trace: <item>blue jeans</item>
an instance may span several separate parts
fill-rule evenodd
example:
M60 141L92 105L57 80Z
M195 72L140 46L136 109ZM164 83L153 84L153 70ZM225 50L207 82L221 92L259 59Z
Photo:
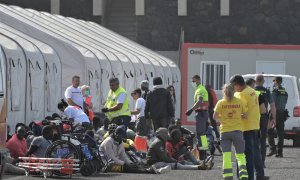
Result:
M258 179L260 179L264 177L264 170L263 163L261 155L260 146L259 148L260 143L260 139L258 135L258 131L253 131L255 132L254 141L253 151L254 165L256 173L257 180Z
M254 180L254 145L256 132L253 130L249 131L246 131L243 133L245 142L245 149L246 161L247 161L246 165L248 173L249 178L247 179L251 180ZM260 155L260 152L259 153Z

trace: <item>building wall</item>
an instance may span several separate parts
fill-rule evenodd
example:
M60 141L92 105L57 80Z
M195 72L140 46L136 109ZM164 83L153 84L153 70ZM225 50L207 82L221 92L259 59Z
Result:
M60 7L59 12L60 10L60 15L77 18L90 21L93 21L99 24L101 24L101 16L93 16L93 0L60 0ZM51 12L51 0L0 0L0 4L1 3L9 5L14 5L19 6L25 8L29 8L41 11Z
M145 16L140 16L137 18L138 42L152 49L162 51L167 51L178 50L180 28L183 27L185 32L185 42L198 43L215 43L238 44L300 44L300 10L300 0L282 0L278 1L266 0L258 0L254 1L244 0L230 0L230 16L220 16L220 0L188 0L187 9L187 16L177 16L177 0L145 0Z
M20 7L34 9L39 11L43 11L50 12L50 0L0 0L0 3L9 5L13 5L20 6Z

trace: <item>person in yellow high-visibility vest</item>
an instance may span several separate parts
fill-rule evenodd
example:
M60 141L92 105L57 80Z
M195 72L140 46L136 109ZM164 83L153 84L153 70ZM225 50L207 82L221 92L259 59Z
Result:
M186 111L186 115L189 116L194 110L196 113L196 117L195 115L196 121L196 131L198 142L199 150L200 160L204 160L206 157L206 151L208 148L208 143L206 135L206 130L207 126L206 126L208 119L208 105L209 107L208 98L208 93L204 86L201 84L201 80L200 76L196 75L195 74L192 78L193 87L195 88L194 100L194 104L193 107Z
M110 78L109 80L110 90L106 101L105 108L102 108L102 112L106 113L106 115L111 122L112 123L114 123L118 125L124 125L127 130L128 125L131 120L131 113L129 107L129 102L128 98L127 93L124 88L123 88L119 85L119 81L118 78Z
M245 142L243 138L242 125L242 118L247 117L247 108L245 102L235 97L234 96L234 87L229 84L225 84L223 88L223 99L219 100L215 107L215 112L213 117L221 123L220 127L221 137L221 145L223 153L223 179L228 180L233 179L233 173L232 162L231 153L232 155L231 148L233 143L236 153L235 155L238 163L239 169L239 179L248 179L248 175L246 165L246 158L244 153L245 147Z

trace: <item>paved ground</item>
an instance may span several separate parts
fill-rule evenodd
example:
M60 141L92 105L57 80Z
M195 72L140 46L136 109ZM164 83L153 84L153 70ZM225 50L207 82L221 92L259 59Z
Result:
M222 179L221 168L221 156L216 156L215 161L216 162L215 166L212 170L208 171L194 171L174 170L166 174L159 175L137 174L129 174L111 173L99 174L95 176L86 178L79 175L75 175L72 179L76 180L89 179L118 179L127 180L150 179L160 179L165 180L169 179L176 180L181 180L186 179L184 180L197 179L204 179L215 180ZM295 148L291 147L292 142L287 140L286 145L288 146L284 150L284 158L280 158L272 157L267 159L266 164L267 168L265 170L266 175L270 176L272 180L300 180L300 148ZM17 176L5 175L3 179L16 180L25 180L29 179L38 180L44 178L38 177L33 177ZM59 179L56 176L55 179Z

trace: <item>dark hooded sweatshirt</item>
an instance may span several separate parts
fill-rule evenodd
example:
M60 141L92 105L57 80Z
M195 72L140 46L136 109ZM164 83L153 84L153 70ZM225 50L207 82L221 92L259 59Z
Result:
M147 154L147 164L150 165L154 164L158 162L172 163L176 163L177 161L169 156L166 150L165 145L165 144L167 140L167 135L166 137L162 137L158 136L153 142L150 147Z

